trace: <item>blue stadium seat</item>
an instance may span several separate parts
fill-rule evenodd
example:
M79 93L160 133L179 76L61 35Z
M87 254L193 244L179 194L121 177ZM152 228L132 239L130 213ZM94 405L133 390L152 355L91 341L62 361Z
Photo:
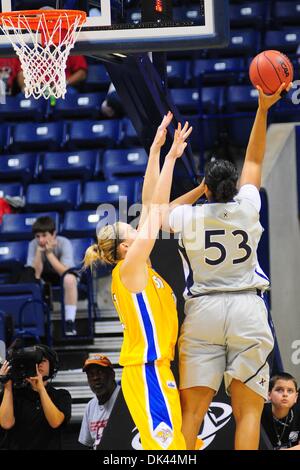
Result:
M74 239L70 239L73 248L75 267L78 268L82 268L82 264L86 250L90 246L94 243L94 239L92 238L78 238Z
M79 94L75 93L69 94L67 93L65 98L56 100L56 104L54 108L52 108L52 116L57 119L58 118L72 118L76 117L81 118L97 118L100 112L101 105L104 99L105 99L106 93L81 93Z
M171 90L171 95L175 103L183 114L192 114L199 113L212 114L217 113L222 104L221 99L223 92L223 88L217 87L203 87L201 90L201 99L199 99L199 91L197 88L183 89L175 89Z
M56 229L59 233L59 214L56 212L42 212L38 213L34 213L12 214L5 214L3 217L2 223L0 227L0 240L29 240L33 238L32 231L32 226L36 219L42 216L50 216L55 221Z
M0 182L0 198L2 198L5 196L19 196L19 197L23 196L23 186L19 183L4 183Z
M0 242L0 264L16 262L20 263L24 265L26 263L27 257L28 245L28 241L14 241L10 242Z
M6 283L10 281L11 276L19 270L21 266L25 265L27 259L28 241L15 241L11 242L5 241L0 243L0 284Z
M262 48L266 50L270 49L283 51L286 53L296 53L298 47L300 43L300 29L295 27L290 29L286 31L284 30L279 31L273 30L266 31L264 44L264 48Z
M29 211L38 211L46 208L50 210L59 210L64 211L73 209L78 206L80 198L80 183L76 182L52 182L54 183L34 184L28 185L26 196L26 209Z
M227 88L227 96L226 111L230 113L235 112L249 111L256 110L258 102L258 91L251 85L240 85L236 86L231 86Z
M234 117L226 119L226 124L229 142L232 146L243 148L247 146L249 139L254 120L255 116L255 113L242 113L237 115Z
M232 83L237 82L242 78L243 73L245 70L244 60L241 58L214 58L210 59L199 59L194 62L193 67L192 76L192 80L193 85L197 85L197 80L200 79L201 83L214 84L216 83L221 84L228 84Z
M88 92L103 90L107 90L109 86L111 81L109 75L106 70L105 66L102 64L89 64L87 78L84 84L85 91Z
M284 98L279 101L272 111L273 122L299 122L300 118L300 114L299 105L300 99L299 92L295 93L295 89L292 88L288 94ZM294 100L291 99L294 98Z
M144 175L146 168L148 160L148 156L144 148L131 148L129 149L120 149L106 150L103 154L103 172L106 179L109 180L112 178L120 176L129 176Z
M101 121L79 121L70 123L69 134L69 140L68 144L69 148L83 148L114 147L119 139L119 128L120 124L118 120L103 120Z
M257 31L251 30L231 30L230 37L230 42L227 48L217 49L208 49L207 52L208 57L228 57L241 56L246 57L251 55L253 56L257 54L260 48L261 44L261 33Z
M47 113L47 109L48 105L47 101L42 98L38 100L34 99L33 97L27 98L22 94L15 96L7 96L5 104L0 106L0 120L5 120L9 119L18 121L25 120L31 120L33 119L37 121L44 119Z
M50 315L48 307L43 301L42 290L39 284L26 284L0 285L0 309L6 313L12 316L14 325L14 337L35 337L36 341L40 343L41 337L46 336L48 345L51 346L52 340L50 330Z
M141 143L137 133L133 125L131 120L128 118L123 118L123 119L121 123L122 132L121 130L120 144L124 147L133 147L140 146Z
M24 183L28 183L32 181L37 176L39 167L39 156L35 154L30 153L28 154L6 155L1 156L0 161L0 180L3 181L10 181L8 180L16 181L20 180Z
M65 127L63 122L53 122L49 123L20 123L13 126L12 133L12 142L9 147L14 151L35 150L43 149L46 150L57 150L61 147L64 137L64 129Z
M278 1L274 2L273 9L273 17L278 25L287 24L295 24L299 25L300 21L300 2L294 0L292 1Z
M167 73L168 85L172 88L177 87L181 87L185 85L188 79L188 69L189 63L188 61L184 61L180 60L182 61L169 61L168 60L166 69Z
M81 211L69 211L65 213L61 234L70 237L96 237L96 230L98 225L101 220L107 221L109 223L114 223L118 218L118 211L111 208L109 215L105 213L96 213L96 211L87 211L89 210Z
M45 153L42 162L43 160L41 171L41 178L45 181L49 181L52 179L67 179L69 178L87 180L92 178L95 174L96 164L99 171L100 163L100 152L93 150L65 152L53 152Z
M6 149L9 143L11 132L11 127L6 125L7 124L0 124L0 151L2 151Z
M206 150L210 150L214 148L218 142L220 131L220 120L217 115L205 115L201 116L185 116L185 119L189 121L190 125L193 127L193 131L189 139L192 149L196 153L201 153Z
M123 196L128 198L128 205L131 205L134 201L134 189L135 179L129 178L128 179L116 180L110 182L106 181L89 182L85 183L83 190L81 207L86 209L90 209L97 208L101 204L109 204L118 205L119 201L119 198Z
M265 16L265 6L264 2L244 2L241 4L230 4L230 25L233 27L244 27L251 26L255 28L260 28L264 22Z

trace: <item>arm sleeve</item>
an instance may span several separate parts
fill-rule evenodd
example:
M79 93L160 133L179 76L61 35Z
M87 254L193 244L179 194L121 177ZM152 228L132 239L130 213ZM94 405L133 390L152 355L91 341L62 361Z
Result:
M29 266L33 267L34 260L37 246L35 240L32 240L29 244L28 249L27 260L26 265Z
M174 232L182 232L185 226L190 219L191 219L193 211L193 207L189 205L181 205L172 210L169 216L169 224L171 228Z
M250 202L256 209L259 213L260 212L261 206L261 200L259 191L256 187L256 186L249 184L245 184L240 188L239 192L236 197L237 200L246 200Z
M61 245L61 255L60 262L67 267L70 268L75 266L74 256L73 249L71 242L66 238L62 238L60 239Z

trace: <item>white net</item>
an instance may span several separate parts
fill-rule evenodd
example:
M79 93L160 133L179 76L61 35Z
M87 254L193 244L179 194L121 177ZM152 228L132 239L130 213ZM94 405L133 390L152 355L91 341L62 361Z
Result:
M36 99L43 97L47 99L52 97L59 98L64 98L66 91L66 64L70 51L74 46L79 32L83 23L81 14L70 16L65 12L50 22L45 13L39 13L37 23L33 30L29 20L21 11L17 18L6 17L1 19L0 28L10 41L14 49L20 60L24 75L25 93L26 98L32 96Z

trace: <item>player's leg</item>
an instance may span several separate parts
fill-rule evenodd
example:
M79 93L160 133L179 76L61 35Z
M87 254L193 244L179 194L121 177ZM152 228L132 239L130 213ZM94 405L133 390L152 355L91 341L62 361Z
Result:
M140 366L130 366L124 367L122 377L122 388L125 400L133 420L139 431L143 450L186 450L185 440L181 432L181 413L179 395L174 378L169 366L158 366L153 363Z
M235 441L235 450L257 450L259 446L260 428L260 421L264 403L264 398L256 393L240 381L233 379L230 386L230 390L232 402L231 403L236 424Z
M216 391L208 387L192 387L180 391L180 395L182 411L182 432L184 436L188 450L194 450L196 445L198 434L205 415Z
M263 300L254 293L235 293L227 295L227 303L228 307L225 326L227 333L227 361L225 375L225 385L226 389L232 397L232 404L233 412L236 422L235 449L246 449L252 450L259 448L260 420L264 402L268 395L269 367L267 361L273 347L273 339L267 318L267 311Z
M182 326L179 341L179 361L180 393L183 417L183 426L182 430L189 450L194 450L201 424L214 395L219 388L222 381L226 363L225 357L226 353L224 342L224 333L223 328L224 320L223 316L224 310L222 295L209 295L192 299L186 301L185 310L186 317Z

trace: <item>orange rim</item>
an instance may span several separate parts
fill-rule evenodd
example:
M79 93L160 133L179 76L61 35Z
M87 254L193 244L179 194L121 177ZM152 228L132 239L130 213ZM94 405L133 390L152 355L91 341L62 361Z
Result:
M43 16L48 26L48 29L51 30L51 26L55 27L58 20L61 20L61 29L67 29L79 16L80 20L80 27L86 20L86 13L82 11L78 10L25 10L23 11L13 11L2 13L0 15L0 21L2 24L4 19L9 20L11 24L15 27L23 29L28 29L24 24L24 28L19 23L19 18L25 17L26 21L33 31L38 28L41 16Z

